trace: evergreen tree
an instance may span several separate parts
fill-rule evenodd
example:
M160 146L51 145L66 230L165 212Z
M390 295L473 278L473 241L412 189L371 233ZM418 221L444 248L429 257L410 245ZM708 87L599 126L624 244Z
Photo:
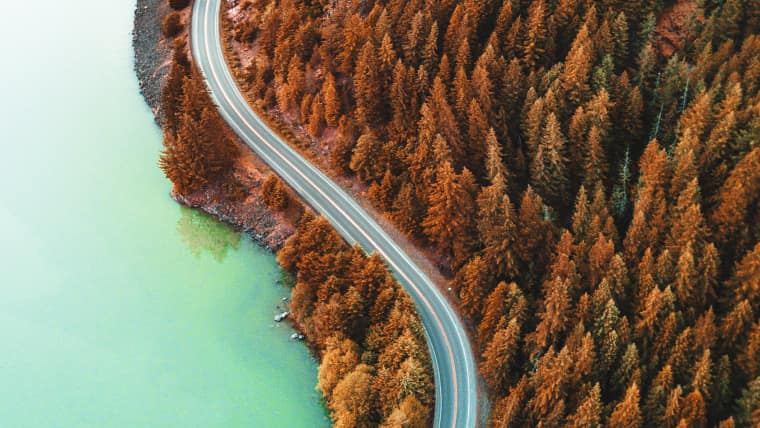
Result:
M361 136L357 141L349 165L352 171L356 172L359 179L367 183L381 180L387 167L383 159L386 154L383 150L383 145L371 130Z
M324 101L324 116L326 124L333 127L337 127L341 112L341 101L336 85L334 77L332 73L328 73L322 88L322 94Z
M483 257L492 268L495 276L501 278L515 278L518 269L517 258L514 252L514 244L516 237L515 213L511 201L505 193L503 184L498 181L501 175L497 174L495 184L482 189L477 201L479 209L477 226L479 231L480 241L483 245Z
M580 404L574 413L568 418L568 422L565 426L569 428L575 428L588 427L597 428L601 427L602 412L601 391L599 383L596 383L591 389L588 394Z
M449 162L444 162L439 168L437 174L437 180L433 185L428 196L430 208L422 224L426 234L431 241L435 243L442 252L452 257L454 262L461 261L468 244L472 224L474 209L471 196L466 191L461 180L462 176L457 176Z
M384 117L383 100L384 95L379 84L381 76L379 75L380 67L379 59L377 51L372 42L366 41L357 60L356 70L354 76L354 82L356 89L357 115L361 123L372 125L383 123Z
M483 362L480 371L491 391L497 391L502 390L508 378L513 365L515 364L515 357L519 351L520 329L520 325L516 319L511 319L505 328L497 331L483 354Z
M736 263L735 271L732 277L728 283L731 289L733 296L733 301L738 303L746 300L751 302L754 311L760 314L760 243L757 243L753 250L747 253L741 260Z
M610 427L641 427L642 421L639 406L639 391L638 386L634 383L628 388L622 401L616 405L608 421L607 426Z
M590 76L593 51L588 29L586 25L582 26L575 39L565 61L563 73L561 78L563 89L567 95L568 99L572 105L579 105L585 98L589 89L588 82Z
M526 26L522 46L522 56L524 65L526 69L533 69L539 62L544 54L544 45L546 42L546 30L545 23L546 5L543 0L539 0L531 3L527 19L525 25Z
M568 188L565 151L565 138L561 131L559 123L554 113L549 113L542 133L541 140L531 166L531 181L538 193L542 195L547 201L561 207L566 201Z

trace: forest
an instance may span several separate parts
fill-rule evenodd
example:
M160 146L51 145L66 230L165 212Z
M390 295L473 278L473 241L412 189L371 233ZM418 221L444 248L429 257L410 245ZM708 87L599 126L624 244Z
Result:
M468 322L491 406L489 426L607 427L747 427L760 425L760 41L760 0L641 1L617 0L367 0L358 2L315 0L234 0L227 11L244 85L259 109L287 124L338 176L349 177L364 186L371 202L422 248L431 250L441 271L450 278L459 309ZM304 296L302 313L319 329L316 314L324 303L350 312L350 299L332 299L338 278L295 266L301 278L323 293ZM341 328L347 338L372 350L368 337ZM338 426L376 426L379 417L341 422ZM372 391L376 406L387 403L382 392ZM279 256L292 267L290 247ZM419 426L413 421L392 426Z
M288 189L273 173L261 184L260 197L274 211L294 210L298 228L277 255L282 268L296 275L290 305L296 325L304 334L320 361L317 389L322 393L335 427L380 426L389 428L403 426L426 427L431 421L434 396L432 369L421 323L411 299L391 275L379 255L366 256L362 250L347 245L325 219L316 217L299 203ZM207 93L204 81L188 56L184 40L175 41L172 64L162 95L164 147L159 164L173 184L173 191L181 195L203 192L213 186L223 189L216 197L233 201L255 190L243 188L232 172L232 166L240 155L240 149Z

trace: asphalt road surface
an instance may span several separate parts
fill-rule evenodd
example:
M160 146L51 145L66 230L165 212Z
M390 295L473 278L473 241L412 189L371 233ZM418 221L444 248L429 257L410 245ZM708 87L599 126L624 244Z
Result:
M396 277L415 301L425 329L433 365L436 391L434 424L435 428L452 427L475 427L477 422L477 380L473 354L461 321L440 291L410 258L348 194L296 152L267 127L250 108L235 82L224 58L220 33L220 8L222 0L195 0L193 8L191 41L194 58L205 77L209 90L223 117L235 132L287 183L314 209L326 218L350 244L358 243L367 253L376 252L383 256Z

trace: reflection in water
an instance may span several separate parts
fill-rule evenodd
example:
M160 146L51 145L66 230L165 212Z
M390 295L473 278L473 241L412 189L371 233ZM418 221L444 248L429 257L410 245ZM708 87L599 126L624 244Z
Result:
M177 229L183 241L189 248L194 255L198 258L204 252L210 253L214 259L220 262L224 260L230 248L239 249L240 241L240 234L228 226L221 223L207 214L195 209L191 209L186 207L181 207L181 216L177 222Z

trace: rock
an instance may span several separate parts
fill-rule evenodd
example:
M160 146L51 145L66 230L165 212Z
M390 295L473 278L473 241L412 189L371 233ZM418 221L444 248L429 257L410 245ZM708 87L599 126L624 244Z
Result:
M155 114L157 124L161 121L159 106L162 84L169 71L168 63L171 58L171 48L166 44L161 42L161 27L160 23L163 0L137 0L137 6L135 10L134 28L133 30L134 68L137 75L140 91L146 102Z

